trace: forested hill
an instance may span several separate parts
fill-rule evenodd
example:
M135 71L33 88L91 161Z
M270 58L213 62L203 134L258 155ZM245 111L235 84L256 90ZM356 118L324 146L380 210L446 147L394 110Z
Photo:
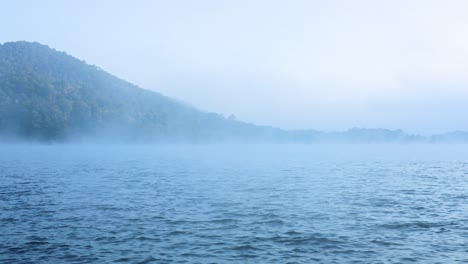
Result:
M204 141L265 139L283 137L286 131L274 128L257 126L225 118L219 114L202 112L190 106L152 91L146 90L111 75L95 66L89 65L63 52L57 51L39 43L23 42L11 42L0 45L0 132L3 137L13 137L25 139L62 141L67 140L84 140L88 139L153 141L166 140L173 141L177 140Z
M90 65L71 56L35 42L7 42L0 46L0 141L24 140L65 142L69 141L152 142L223 142L227 141L244 142L334 142L369 143L420 142L468 142L468 132L457 132L427 137L407 134L400 130L376 129L352 129L342 132L321 132L312 130L292 131L246 123L214 113L203 112L182 102L167 97L153 91L143 89L109 74L97 67Z

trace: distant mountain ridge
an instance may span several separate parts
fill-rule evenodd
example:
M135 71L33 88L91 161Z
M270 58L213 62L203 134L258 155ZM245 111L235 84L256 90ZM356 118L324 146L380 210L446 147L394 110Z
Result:
M468 134L463 132L426 138L415 135L409 135L399 130L373 129L353 129L343 132L328 133L310 130L298 131L291 131L265 126L259 126L239 121L214 113L204 112L188 105L155 92L143 89L110 74L93 65L89 65L63 52L57 51L39 43L20 41L0 44L0 134L3 140L17 139L43 141L79 141L94 140L117 141L159 141L220 142L225 141L248 142L256 141L275 142L366 142L370 143L391 142L447 142L451 139L468 142Z

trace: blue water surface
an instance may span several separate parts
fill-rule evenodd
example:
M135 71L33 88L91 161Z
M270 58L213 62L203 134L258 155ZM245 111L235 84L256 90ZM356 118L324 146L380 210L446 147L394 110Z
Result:
M468 148L463 146L414 145L151 145L118 146L114 145L3 145L0 150L0 263L468 263Z

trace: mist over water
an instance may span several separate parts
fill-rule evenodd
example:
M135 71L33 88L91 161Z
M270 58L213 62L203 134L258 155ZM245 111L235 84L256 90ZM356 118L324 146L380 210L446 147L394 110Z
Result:
M439 1L345 1L269 0L205 1L17 0L1 2L0 18L0 264L73 263L291 263L373 263L468 263L468 74L467 0Z
M178 144L174 145L3 145L0 154L0 245L0 263L114 263L351 263L453 263L467 261L468 197L465 192L468 187L468 153L465 147L454 145L231 145L224 144L197 145Z

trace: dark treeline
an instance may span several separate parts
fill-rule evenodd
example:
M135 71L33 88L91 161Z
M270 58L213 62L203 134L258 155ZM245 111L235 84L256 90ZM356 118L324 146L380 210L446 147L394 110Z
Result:
M109 74L95 66L90 65L73 57L38 43L24 42L11 42L0 45L0 134L4 140L15 139L39 141L80 141L93 140L116 141L144 141L155 142L159 141L216 142L226 141L247 142L256 141L277 142L446 142L451 140L468 142L468 133L460 132L428 138L415 135L409 135L399 130L373 129L353 129L343 132L328 133L308 130L300 131L288 131L271 127L253 125L214 113L203 112L187 104L167 97L155 92L143 89Z

